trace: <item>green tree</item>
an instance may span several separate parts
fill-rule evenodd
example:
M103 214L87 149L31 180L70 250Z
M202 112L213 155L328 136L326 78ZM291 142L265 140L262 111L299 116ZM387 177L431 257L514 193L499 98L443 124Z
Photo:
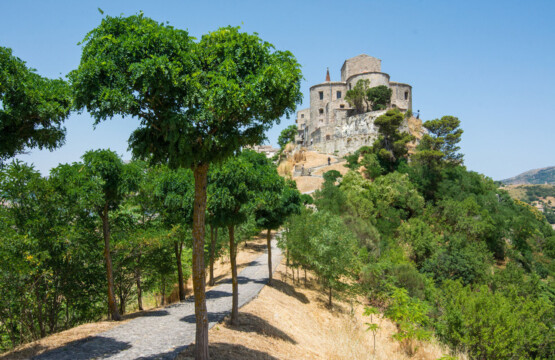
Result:
M235 234L236 226L245 223L248 219L248 210L247 206L253 195L251 189L255 189L259 186L255 183L258 180L254 173L252 164L241 157L234 157L229 159L220 166L213 168L209 174L209 184L212 201L216 202L220 205L217 212L214 216L220 219L222 224L228 228L230 258L232 277L232 304L231 323L236 324L238 320L238 285L236 260L237 250L237 240Z
M109 312L112 319L119 321L121 317L117 309L114 291L114 285L110 243L111 234L109 217L110 212L118 209L126 194L135 189L138 175L126 166L117 154L109 150L96 150L86 152L82 157L83 161L80 181L86 206L100 218L102 222L102 233L104 241L104 255L106 267L106 274L108 286L108 302Z
M369 108L368 99L366 94L371 80L358 80L354 87L346 92L345 100L350 104L350 106L354 107L357 113L362 113L366 112Z
M317 232L310 234L310 242L311 254L309 259L312 268L320 278L325 287L328 289L328 305L332 307L332 296L333 290L339 290L344 289L347 285L345 281L348 277L352 276L356 267L357 242L355 237L344 224L340 218L324 211L319 211L312 216L310 220L316 224Z
M27 68L24 61L12 55L11 49L0 46L0 167L5 160L23 152L25 148L35 148L52 150L64 144L65 136L65 129L62 125L64 121L69 115L71 107L71 94L70 89L66 82L61 79L48 79L36 74L34 70Z
M185 301L185 281L182 262L183 252L187 237L185 229L190 229L193 221L194 181L192 171L183 168L172 170L164 166L160 171L156 180L156 186L154 192L159 204L158 212L164 225L167 230L173 230L173 242L178 278L178 288L180 301Z
M287 217L300 212L301 200L300 194L296 187L296 183L291 180L286 180L278 174L273 164L268 164L264 167L256 169L262 177L260 192L254 208L254 214L258 228L267 229L268 268L269 270L269 284L272 284L272 273L271 230L276 230L285 223Z
M427 315L428 309L425 303L418 301L420 300L410 298L406 289L400 288L395 288L391 296L392 301L385 312L385 316L396 322L398 331L392 337L400 342L407 355L413 356L417 349L416 345L418 341L429 340L431 336L431 332L425 328L431 322Z
M376 111L377 110L383 110L387 109L391 101L392 91L390 88L384 85L380 85L378 86L369 88L366 92L367 98L371 105L372 110Z
M195 181L195 193L193 223L193 278L197 327L196 340L196 359L208 359L208 322L205 297L204 241L207 175L210 163L224 160L243 146L258 144L265 138L264 131L271 127L283 114L290 116L301 99L300 88L301 73L299 65L291 53L286 51L275 51L272 45L253 35L240 32L239 28L227 27L205 35L195 44L185 31L160 24L140 14L128 17L107 17L85 37L82 58L78 69L70 74L77 108L87 108L97 123L115 115L139 117L141 125L130 137L130 146L135 156L157 162L166 162L172 167L187 167L193 170Z
M290 125L281 131L277 141L281 149L285 148L285 146L289 143L293 143L295 142L295 138L298 133L298 130L296 125Z
M408 154L407 144L415 138L407 133L401 133L399 129L403 121L403 115L398 109L389 110L383 115L379 116L374 122L378 129L379 137L374 143L371 151L378 156L378 160L383 168L389 172L394 171L402 161L407 159Z

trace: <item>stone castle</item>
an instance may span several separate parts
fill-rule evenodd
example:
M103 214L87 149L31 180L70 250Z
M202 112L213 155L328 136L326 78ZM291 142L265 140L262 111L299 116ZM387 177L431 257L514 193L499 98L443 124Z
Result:
M374 120L379 116L385 113L385 110L372 111L362 114L355 114L354 110L344 98L347 91L353 88L359 80L370 80L369 87L384 85L393 90L389 108L398 108L402 113L412 109L412 87L407 84L390 81L390 75L381 72L381 60L367 55L363 54L346 60L341 69L341 81L337 82L331 81L328 70L325 82L310 87L310 108L298 110L296 121L298 132L296 143L298 147L305 147L310 150L342 156L355 151L362 146L371 146L377 136L377 130L374 126Z

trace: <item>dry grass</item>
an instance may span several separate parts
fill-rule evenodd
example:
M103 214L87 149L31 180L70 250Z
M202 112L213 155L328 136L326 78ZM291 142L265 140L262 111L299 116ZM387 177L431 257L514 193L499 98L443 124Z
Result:
M326 172L328 171L335 170L340 171L341 175L345 175L349 170L345 165L346 164L344 161L343 163L335 164L318 169L313 173L316 175L322 175Z
M297 185L298 190L302 193L308 192L313 190L320 189L324 181L323 178L315 177L303 176L299 176L293 178Z
M145 311L138 311L129 313L124 315L124 320L120 322L106 321L84 324L76 327L44 338L27 344L22 345L11 351L0 355L0 360L12 360L29 359L49 350L64 346L72 342L84 339L93 336L129 321L134 318L141 316L146 312L155 309L160 309L157 305L160 301L160 297L155 297L152 304L145 304ZM238 246L237 263L239 271L248 265L252 261L266 251L266 231L247 242L246 248L244 242ZM229 255L225 255L218 261L214 265L214 276L217 282L230 277L230 264ZM168 298L168 303L176 302L179 299L177 283L172 293ZM192 291L192 279L189 280L186 286L188 290L186 295L191 295ZM207 280L207 291L211 288Z
M86 324L55 334L37 341L20 346L10 352L0 355L0 360L18 360L29 359L46 351L66 345L72 342L80 340L97 334L100 332L106 331L122 323L129 321L128 319L121 322L103 321Z
M286 160L281 162L278 166L277 170L279 175L283 177L290 178L292 177L292 173L294 166L293 162L290 160Z
M274 287L266 286L255 300L240 309L239 326L230 326L225 322L217 325L209 332L211 359L223 359L350 359L354 360L371 359L428 360L437 359L447 353L437 343L425 343L421 345L414 357L410 358L403 353L398 343L390 338L396 326L388 320L381 317L374 317L374 321L381 327L376 338L376 354L373 353L372 333L366 331L365 322L369 322L370 318L362 316L363 306L359 304L354 306L352 314L350 303L335 300L332 310L326 306L327 297L317 287L313 279L309 277L308 287L293 283L290 278L286 278L283 263L276 272ZM193 351L192 347L181 354L178 359L192 359Z

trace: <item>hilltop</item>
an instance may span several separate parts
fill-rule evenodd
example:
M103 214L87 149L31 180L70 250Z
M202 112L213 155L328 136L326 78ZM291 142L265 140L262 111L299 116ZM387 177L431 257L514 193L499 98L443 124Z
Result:
M535 184L555 184L555 166L550 166L552 167L548 167L530 170L513 177L506 179L500 181L506 185L512 185Z

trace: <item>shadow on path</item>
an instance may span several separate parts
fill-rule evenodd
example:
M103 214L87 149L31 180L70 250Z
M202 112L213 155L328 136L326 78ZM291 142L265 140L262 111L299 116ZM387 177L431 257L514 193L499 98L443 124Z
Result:
M230 312L231 311L226 311L222 312L208 312L208 321L211 322L219 322L223 320ZM194 313L181 318L180 320L185 322L195 324L196 322L196 317Z
M131 347L129 343L115 340L110 338L99 336L92 336L84 339L71 342L62 347L44 353L32 358L35 360L80 360L103 359L108 358Z
M278 358L272 356L267 353L249 348L244 346L224 343L210 343L209 348L210 360L226 360L245 359L252 360L250 359L271 360L278 360ZM192 345L177 358L181 360L190 359L194 357L194 345Z

